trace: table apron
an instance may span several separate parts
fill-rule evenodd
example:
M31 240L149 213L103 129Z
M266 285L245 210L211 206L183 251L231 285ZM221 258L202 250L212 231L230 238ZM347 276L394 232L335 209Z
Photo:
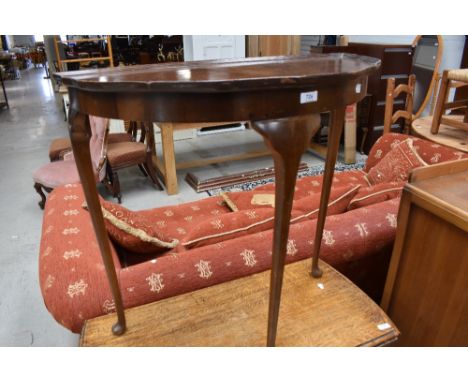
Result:
M364 75L346 83L340 82L322 87L283 88L279 89L238 92L208 93L165 93L143 92L113 93L107 92L93 93L71 87L69 89L71 110L82 113L96 116L124 120L180 123L209 122L251 121L281 118L318 113L328 111L358 102L366 95L368 76ZM301 94L313 92L311 102L301 103Z

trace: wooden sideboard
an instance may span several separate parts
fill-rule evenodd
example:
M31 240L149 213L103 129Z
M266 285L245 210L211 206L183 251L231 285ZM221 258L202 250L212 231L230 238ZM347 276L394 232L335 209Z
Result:
M402 196L398 218L397 234L381 305L400 330L401 336L398 345L405 346L468 346L468 159L464 159L421 168L414 170Z
M329 53L344 52L373 57L380 59L382 64L378 71L369 76L367 92L368 96L358 104L357 113L357 148L367 154L375 142L383 134L383 128L387 79L390 77L395 77L397 86L402 83L407 83L412 68L413 52L413 48L411 45L391 44L350 43L346 46L325 46L311 47L311 53ZM403 93L395 99L394 110L404 109L405 105L405 96Z

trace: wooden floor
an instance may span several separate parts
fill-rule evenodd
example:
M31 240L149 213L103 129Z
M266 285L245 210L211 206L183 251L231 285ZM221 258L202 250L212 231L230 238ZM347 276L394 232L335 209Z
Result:
M411 130L413 134L422 138L432 141L441 145L453 148L461 151L468 152L468 132L461 129L448 126L444 124L440 125L438 134L432 134L431 131L432 118L430 115L429 117L419 118L413 121ZM450 116L450 118L461 121L464 116Z
M84 326L80 342L82 346L265 346L266 342L269 283L270 271L261 273L175 297L127 310L127 332L121 336L113 336L110 328L115 321L115 314L100 317L87 321ZM324 274L320 280L309 277L310 259L285 266L285 270L276 346L371 346L382 345L396 340L399 333L395 326L380 308L357 287L327 264L321 263Z

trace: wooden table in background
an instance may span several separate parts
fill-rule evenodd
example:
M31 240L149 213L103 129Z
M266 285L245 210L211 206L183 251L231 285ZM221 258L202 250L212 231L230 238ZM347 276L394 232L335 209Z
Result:
M411 131L413 135L418 136L424 139L432 141L438 144L456 149L460 151L468 152L468 131L467 131L442 124L440 125L438 134L432 134L431 132L432 116L421 118L413 120ZM455 115L451 116L447 116L445 117L461 120L463 119L463 115Z
M109 328L116 319L115 314L99 317L85 322L80 340L80 346L264 346L266 339L265 325L268 311L269 271L260 273L193 292L131 309L126 312L128 320L128 332L123 336L114 336ZM283 302L281 306L276 346L381 346L395 341L400 333L382 310L363 292L350 281L327 264L320 262L324 273L321 279L311 281L308 275L310 259L286 265L284 275Z
M162 162L158 157L154 158L154 162L157 169L163 179L168 195L173 195L178 193L177 169L185 169L195 167L201 167L216 163L220 163L253 158L271 155L270 151L266 147L262 150L258 150L247 152L242 152L232 155L228 155L177 163L174 142L174 131L180 130L205 128L208 127L221 126L227 124L224 122L214 122L210 123L156 123L161 130L162 156ZM240 122L232 122L228 124L234 124Z
M344 124L346 107L361 100L367 94L367 77L379 69L380 61L369 57L345 54L311 55L304 56L269 57L148 65L59 73L54 74L70 91L70 136L78 170L117 311L118 320L111 329L116 336L125 333L126 323L123 303L96 188L96 184L91 164L89 143L91 131L88 115L150 123L154 121L176 123L250 121L252 128L262 136L273 157L275 166L275 211L267 333L267 346L275 346L286 252L294 190L301 157L320 126L319 112L331 111L327 152L319 210L313 248L311 273L316 279L321 276L318 260L330 192L340 139Z
M173 195L178 193L177 169L183 169L206 166L216 163L220 163L255 158L265 156L270 156L271 152L266 148L263 150L256 150L211 158L177 163L174 141L174 131L198 128L203 128L217 126L221 126L226 123L215 122L213 123L156 123L161 130L162 148L162 162L157 156L154 160L156 168L161 175L165 184L168 195ZM344 129L344 163L349 164L356 163L356 104L347 106L346 111ZM327 147L311 141L310 148L325 157L327 152ZM232 122L233 124L240 122Z
M404 188L398 216L398 225L395 242L381 305L402 332L398 344L402 346L468 346L468 158L419 168L414 170L409 182Z

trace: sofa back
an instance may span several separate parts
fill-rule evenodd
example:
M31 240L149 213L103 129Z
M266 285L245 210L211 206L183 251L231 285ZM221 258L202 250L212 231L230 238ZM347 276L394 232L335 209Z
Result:
M464 153L455 149L443 146L430 141L403 134L393 133L388 133L379 138L373 146L369 153L364 170L367 172L373 167L394 147L401 142L409 138L413 139L413 146L416 150L421 158L428 164L432 164L459 159L468 158L468 153Z

